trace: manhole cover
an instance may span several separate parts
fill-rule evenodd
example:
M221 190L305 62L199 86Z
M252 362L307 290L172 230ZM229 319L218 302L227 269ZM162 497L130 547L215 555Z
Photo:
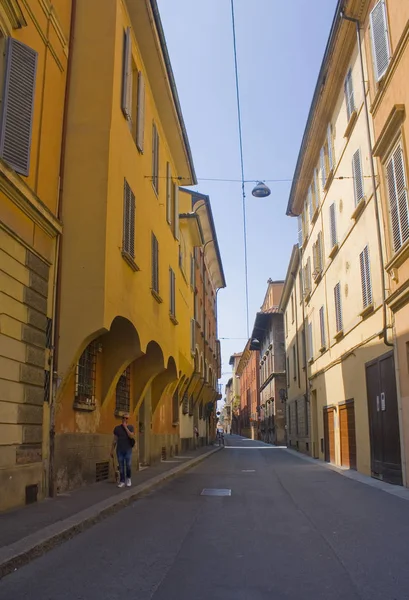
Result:
M209 496L231 496L231 489L204 488L200 495Z

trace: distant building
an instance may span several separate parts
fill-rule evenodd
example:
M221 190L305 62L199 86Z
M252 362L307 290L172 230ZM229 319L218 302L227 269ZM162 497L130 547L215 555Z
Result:
M240 397L239 434L254 439L258 439L259 435L258 418L259 396L259 351L250 349L251 342L249 339L241 355L236 370L236 374L239 378L240 386Z

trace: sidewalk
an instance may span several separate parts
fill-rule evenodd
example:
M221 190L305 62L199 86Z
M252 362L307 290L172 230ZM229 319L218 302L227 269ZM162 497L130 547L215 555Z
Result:
M182 456L175 457L139 471L132 476L132 488L118 489L114 482L107 481L90 485L39 503L19 508L0 514L0 579L33 559L127 505L131 503L138 497L150 491L155 487L196 465L220 449L219 447L207 446L186 452Z

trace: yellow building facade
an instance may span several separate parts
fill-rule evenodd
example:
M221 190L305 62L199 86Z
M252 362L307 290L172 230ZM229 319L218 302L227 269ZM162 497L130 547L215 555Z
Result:
M368 73L373 58L360 35L361 44L357 43L355 23L341 16L340 8L348 19L360 19L370 4L352 0L338 4L299 155L286 214L299 217L300 265L296 268L295 257L287 278L287 296L285 322L294 324L293 313L303 317L294 335L301 336L301 351L287 344L287 361L290 383L287 407L288 437L301 449L323 460L395 483L402 483L397 392L390 315L385 308L386 286L383 276L385 248L384 229L380 215L380 198L383 192L379 184L379 173L372 155L373 131L368 105ZM377 430L380 412L384 415L384 432ZM295 390L293 375L300 380L300 390ZM305 417L301 433L299 409ZM301 390L304 397L301 409L298 400ZM307 373L306 384L302 384L302 373ZM301 301L301 315L296 305ZM379 459L381 449L385 457Z
M63 138L64 104L69 48L71 0L0 0L1 84L2 103L0 127L0 440L0 510L35 501L44 497L48 490L49 436L49 409L52 390L51 382L56 270L60 237L62 229L59 211L61 166L60 161Z
M72 49L72 69L68 102L67 139L62 210L64 230L58 312L59 345L56 363L57 391L53 415L55 437L51 474L57 492L108 478L112 432L124 411L131 413L130 421L137 432L137 452L133 453L134 466L150 464L180 451L182 405L187 385L196 373L195 312L195 290L192 271L195 251L206 243L206 216L195 209L193 197L179 190L179 186L196 184L192 159L157 6L155 0L107 0L101 12L99 0L77 3L74 26L75 44ZM201 423L201 436L207 427ZM188 431L192 442L194 430Z
M387 304L392 313L392 319L395 347L394 355L397 372L398 394L400 398L399 412L401 428L401 452L404 483L408 485L407 467L409 459L409 365L408 361L409 335L409 264L408 189L409 165L407 140L409 135L407 113L409 102L409 87L406 74L409 68L409 5L405 2L389 0L385 2L371 2L362 21L367 52L377 48L379 60L373 60L368 71L370 86L370 109L373 120L374 134L374 154L377 158L381 188L382 214L386 237L385 263L388 286ZM374 35L374 17L377 17L376 37ZM378 426L382 426L382 413Z

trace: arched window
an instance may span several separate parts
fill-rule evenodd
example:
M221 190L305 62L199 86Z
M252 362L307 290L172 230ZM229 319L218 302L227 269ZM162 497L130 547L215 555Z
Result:
M116 388L116 412L130 412L131 383L131 369L130 364L121 375L118 381Z

